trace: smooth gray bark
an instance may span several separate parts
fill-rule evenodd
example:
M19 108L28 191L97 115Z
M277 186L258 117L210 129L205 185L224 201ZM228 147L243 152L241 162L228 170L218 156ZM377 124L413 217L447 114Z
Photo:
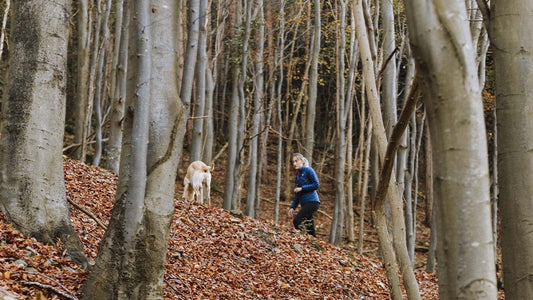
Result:
M77 62L76 85L76 99L74 109L74 143L79 145L75 150L73 154L74 158L83 160L82 155L82 143L85 117L88 98L89 61L90 41L91 35L88 6L88 0L78 0L77 27Z
M337 59L336 73L337 79L336 110L336 129L337 131L335 169L335 189L336 187L334 214L330 234L329 241L337 245L341 245L344 237L345 197L345 172L347 145L346 147L347 122L348 112L351 107L350 103L352 99L346 99L345 89L346 87L344 74L345 72L345 53L346 43L345 39L346 33L346 2L342 0L338 0L339 8L338 14L339 18L339 24L337 28L338 35L336 55Z
M531 299L533 295L533 185L531 181L533 170L533 119L531 113L533 109L533 78L531 74L533 63L533 40L531 36L533 25L533 1L506 0L508 1L493 0L491 4L489 31L494 58L496 84L495 89L498 142L498 174L499 194L498 207L501 214L501 240L503 267L503 275L506 299Z
M312 28L313 32L313 38L311 44L310 58L311 60L311 68L309 76L309 97L307 106L307 110L305 126L306 126L305 132L304 147L303 151L304 155L308 160L311 165L315 140L315 129L314 131L316 115L317 94L318 84L318 66L320 51L321 29L321 0L313 0L314 13L314 23Z
M361 48L361 57L363 65L363 78L369 101L370 115L373 126L373 134L376 138L376 143L380 153L383 149L383 155L379 155L384 158L384 153L386 146L385 128L382 119L380 109L376 109L379 105L379 98L376 87L374 71L374 63L372 59L371 54L369 39L366 31L367 29L363 15L363 7L362 0L356 0L355 4L352 9L356 22L357 37ZM392 299L402 299L402 294L398 275L399 269L396 260L396 256L392 244L391 244L386 222L385 215L384 205L376 206L376 227L380 241L380 248L382 253L389 284Z
M243 50L237 51L236 47L230 50L232 54L231 66L231 99L229 115L229 120L227 124L228 130L228 154L227 159L228 163L226 167L224 193L223 207L228 210L234 210L238 208L235 189L238 189L238 177L234 177L236 172L238 174L237 164L238 166L240 159L239 150L239 137L240 101L238 87L241 69L240 69L237 60L239 53ZM236 1L236 13L235 18L236 18L233 30L233 38L236 39L241 38L238 28L242 25L242 7L240 1Z
M9 66L3 111L3 121L0 142L0 207L11 223L24 234L32 236L43 242L53 244L60 239L73 259L79 263L87 265L81 241L71 225L64 181L62 150L66 97L66 79L68 32L68 21L67 13L70 8L70 1L62 0L51 2L44 0L13 2L11 25Z
M200 0L192 0L187 2L188 6L187 44L185 54L182 79L181 77L180 97L184 103L192 103L193 86L195 75L195 69L198 53L199 34L200 26L200 12L199 14L200 6Z
M102 40L99 45L97 70L95 82L96 88L94 101L95 101L94 107L95 115L95 146L92 164L94 166L99 166L103 150L103 115L102 111L103 99L103 94L106 89L104 85L104 62L107 50L106 44L107 44L109 37L108 21L111 9L111 0L107 0L105 8L105 13L103 17L102 30Z
M278 150L277 157L277 168L276 191L275 216L275 222L277 223L279 219L279 206L281 195L282 168L283 160L283 136L282 103L282 93L284 73L284 59L285 37L285 0L282 0L280 8L279 29L279 35L278 46L279 56L276 62L279 67L279 73L277 87L277 119L279 127L278 129L277 150Z
M146 2L139 0L133 9L132 14L130 37L130 53L137 54L130 56L128 76L129 82L124 141L119 182L115 204L109 226L102 240L96 264L90 274L84 290L84 298L89 299L163 299L163 276L171 222L174 211L174 188L177 166L182 147L185 123L188 116L183 104L179 100L176 83L177 77L177 64L175 36L177 31L175 1L169 0Z
M360 193L360 210L359 233L358 252L361 256L363 254L364 236L364 232L365 214L367 201L366 200L368 193L367 194L369 175L370 159L372 136L372 124L373 123L369 122L367 128L367 132L365 144L364 149L364 155L361 156L362 161L361 165L362 179Z
M257 0L256 3L257 16L256 20L259 25L256 34L256 56L254 61L255 69L255 74L253 81L255 88L252 112L250 154L250 165L248 175L247 206L246 211L249 216L256 216L260 204L258 191L260 186L258 180L261 161L261 156L258 156L259 148L261 119L263 108L262 106L264 94L264 89L263 58L265 33L264 22L264 8L262 0Z
M410 299L419 299L420 295L417 282L411 265L407 251L405 237L405 228L401 197L397 188L395 175L393 172L390 176L390 185L387 181L388 189L387 194L389 198L392 225L393 243L394 250L391 249L389 235L387 231L387 223L385 219L385 206L382 200L377 201L376 206L376 215L377 227L380 241L380 245L386 259L385 263L389 280L397 280L397 272L394 252L396 252L405 288ZM392 158L386 156L387 148L387 139L379 102L379 97L376 85L374 71L374 63L372 59L363 16L363 10L361 0L356 0L354 11L357 27L357 34L361 50L361 57L363 64L363 77L369 97L369 109L374 129L373 133L375 137L379 158L383 165L387 160ZM392 284L394 298L401 297L401 293L397 294L399 288L396 284Z
M98 55L100 47L100 38L102 23L101 13L100 9L101 5L101 0L96 0L95 4L92 9L94 11L94 19L96 22L94 26L94 35L89 34L88 36L92 39L92 52L88 55L90 56L89 60L87 84L87 100L84 114L82 135L81 140L81 155L80 160L85 161L87 155L88 139L91 133L92 125L92 118L94 107L97 70ZM89 24L89 28L92 28L92 23L90 20Z
M127 70L127 58L128 52L130 12L128 9L124 9L124 1L120 0L117 4L117 14L121 14L117 18L116 22L120 22L115 34L115 55L119 55L113 63L115 77L110 78L115 82L112 86L114 87L112 97L109 136L109 140L106 147L106 152L107 156L106 163L106 168L119 175L120 160L123 134L123 121L126 98L126 90L127 80L126 76Z
M411 48L422 76L425 80L425 104L431 131L435 180L435 199L437 206L437 219L439 292L442 299L457 298L472 298L497 299L497 294L494 252L492 241L488 163L487 148L482 103L473 47L464 0L449 1L439 0L430 2L416 0L404 1L407 14Z
M190 161L202 160L203 144L203 138L205 118L206 85L207 59L207 26L206 22L207 18L206 14L207 10L207 0L200 0L199 11L199 19L198 50L196 66L196 80L195 84L196 96L192 104L194 118L193 123L191 147L191 157Z
M393 0L381 0L382 24L383 35L382 52L383 58L385 64L382 68L382 72L381 96L383 111L383 117L387 134L389 137L397 118L397 86L396 63L396 58L395 51L396 45L395 38L394 17Z

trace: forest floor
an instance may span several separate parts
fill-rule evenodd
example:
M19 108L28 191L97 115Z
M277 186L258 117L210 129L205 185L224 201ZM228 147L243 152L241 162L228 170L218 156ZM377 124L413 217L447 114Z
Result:
M334 193L332 180L323 178L320 193L323 213L317 213L318 239L302 234L293 229L290 219L286 215L289 203L283 202L280 208L280 218L277 224L273 222L273 188L275 179L266 178L261 197L261 207L258 218L250 218L221 209L223 190L224 169L220 166L215 168L212 185L213 205L209 207L201 204L184 202L180 198L184 167L180 168L176 190L175 211L168 251L165 278L165 299L390 299L384 267L377 257L377 236L369 224L365 225L365 255L357 255L356 246L337 247L327 242L333 209ZM81 296L81 288L87 278L87 272L71 262L60 244L55 247L44 245L19 233L6 223L5 216L0 214L0 300L3 290L21 299L76 299ZM90 166L67 158L64 163L65 179L68 199L84 210L71 206L71 219L85 246L87 256L94 262L104 230L87 212L91 213L104 224L108 224L118 180L116 175L103 169ZM425 272L424 255L428 240L428 230L422 225L418 231L419 238L415 272L423 299L438 299L438 288L436 275Z

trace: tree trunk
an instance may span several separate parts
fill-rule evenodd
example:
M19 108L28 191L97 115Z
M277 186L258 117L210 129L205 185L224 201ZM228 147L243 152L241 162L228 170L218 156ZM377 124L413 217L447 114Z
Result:
M362 180L360 198L360 203L361 208L360 212L359 233L359 241L358 246L359 254L362 255L363 254L364 232L364 224L366 207L366 203L368 184L369 175L370 159L371 148L372 134L372 124L371 121L368 125L366 141L365 143L364 159L361 164ZM360 157L363 159L363 156Z
M193 125L191 147L191 157L190 161L202 160L203 144L203 137L205 118L206 85L207 57L207 27L206 23L207 17L207 0L199 0L199 19L197 22L199 23L198 50L196 66L196 96L193 103L193 112L194 116Z
M187 43L184 61L183 73L181 81L181 86L180 95L182 102L189 103L192 101L193 87L195 75L195 68L197 61L200 24L200 0L192 0L188 2L188 22ZM202 157L200 155L194 157ZM191 160L193 157L191 154Z
M413 268L415 265L415 250L417 229L417 224L418 220L417 215L418 201L419 179L419 165L420 167L419 156L422 139L424 135L424 130L425 118L426 114L424 109L422 112L422 117L420 123L420 131L417 138L416 142L414 155L413 162L413 173L414 171L413 180L413 208L412 212L413 216L413 245L411 251L411 257L413 257ZM412 122L416 122L417 116L416 118L417 112L414 113Z
M383 108L383 117L387 135L389 137L393 127L396 123L397 117L397 87L396 64L396 58L395 54L396 48L395 38L393 0L381 0L382 24L383 36L382 53L385 65L382 66L383 75L381 96ZM402 191L404 186L399 186Z
M305 125L306 125L304 145L303 154L308 160L311 165L315 139L315 131L314 131L316 115L317 92L318 82L318 66L320 50L321 28L321 0L313 0L314 10L314 19L315 21L313 25L313 39L311 43L311 49L310 53L311 61L311 68L309 80L309 95Z
M105 90L104 81L104 62L107 50L106 44L109 37L108 22L111 9L111 0L107 0L107 3L105 7L105 13L103 17L102 32L102 40L98 47L98 56L97 71L95 81L96 89L94 101L95 115L96 122L95 127L95 147L92 165L97 167L100 163L103 146L102 136L103 124L102 106L103 104L102 97Z
M116 65L113 65L116 70L116 79L112 96L111 111L109 135L109 140L107 144L106 151L107 156L106 163L106 168L117 174L119 173L122 140L123 136L123 131L122 127L124 114L124 110L126 98L126 89L127 79L126 81L129 32L130 11L124 8L123 0L120 0L117 4L117 14L123 16L117 18L116 22L121 22L120 26L117 30L115 41L115 46L118 50L118 55Z
M434 215L432 212L434 207L433 177L433 168L432 164L433 158L433 154L431 144L431 140L428 122L424 123L426 128L424 137L425 141L425 193L426 199L425 203L426 207L425 214L425 226L431 227L433 223L432 220Z
M231 101L229 115L229 120L227 124L228 132L228 154L227 158L228 164L226 168L223 207L228 210L235 210L238 208L237 199L234 195L236 186L238 186L238 175L236 178L235 173L238 173L238 169L236 169L240 159L239 153L240 149L238 144L239 134L239 117L240 113L239 109L240 105L238 86L240 74L240 70L237 58L240 52L235 46L234 48L230 49L231 57L230 61L231 65ZM238 29L242 24L242 8L239 1L232 5L236 5L235 14L235 18L236 18L233 30L233 38L236 39L240 38Z
M88 98L89 61L89 56L91 35L88 5L88 0L78 0L77 27L77 52L76 97L74 112L74 143L81 146L76 147L72 157L83 160L82 155L82 143L85 117Z
M6 1L3 18L2 17L2 22L0 34L0 58L2 58L3 54L5 38L5 36L7 21L10 9L10 5L11 1L10 0L6 0ZM1 122L0 120L0 124L1 126Z
M375 82L374 67L370 52L369 40L366 32L367 28L362 17L363 11L362 0L356 0L353 10L356 22L357 37L361 48L361 53L363 64L363 77L366 89L368 90L369 103L375 102L370 105L371 109L371 117L372 123L380 127L381 135L376 134L376 128L372 131L377 140L381 139L377 144L382 143L377 148L384 148L386 143L386 137L384 137L385 130L382 123L376 122L381 119L381 112L378 116L374 110L376 106L375 103L379 101ZM384 206L378 206L375 211L376 221L376 227L380 241L380 246L383 257L391 291L391 295L393 299L401 299L402 297L398 275L398 267L393 249L387 229L386 218L384 212Z
M62 241L72 258L79 263L86 265L82 244L70 221L63 175L62 144L63 140L66 94L66 74L68 31L68 16L70 1L62 0L51 2L43 0L22 1L13 3L11 27L11 47L4 106L3 125L0 143L0 195L2 211L18 230L46 243L54 244L58 238Z
M431 202L433 206L430 210L432 214L430 227L430 239L427 259L426 272L428 272L433 273L435 268L436 258L437 236L436 219L435 214L436 216L436 208L434 204L434 202Z
M405 210L406 240L409 257L413 266L414 266L414 257L416 226L416 220L415 216L416 206L412 200L412 187L414 171L415 155L416 149L414 142L417 133L416 120L416 110L411 118L410 127L403 135L399 151L405 150L405 154L398 154L397 170L402 171L402 177L404 177L405 183L399 185L403 190L403 194L405 198ZM415 68L414 59L411 57L408 62L407 67L407 71L405 77L405 83L403 104L407 102L412 89L415 75ZM407 145L408 133L410 133L410 141L409 148ZM406 168L408 164L410 168Z
M96 22L94 32L94 36L92 40L92 52L90 55L89 65L88 69L89 71L87 87L87 100L84 115L83 126L83 130L81 138L81 155L80 160L85 161L87 154L88 138L91 132L92 125L92 115L94 107L96 82L97 64L98 59L100 35L102 24L100 7L101 5L101 0L96 0L95 6L96 10L93 6L94 15L94 19Z
M236 147L238 150L233 174L234 178L233 198L236 203L241 199L241 188L244 181L245 172L241 172L241 166L244 166L245 154L243 150L245 146L245 139L249 138L245 136L246 120L246 113L247 93L245 92L245 88L248 77L247 71L248 69L248 60L250 53L249 45L250 41L252 24L251 23L253 18L252 13L253 3L248 1L242 1L244 17L244 26L242 34L242 48L240 52L240 66L241 68L237 86L238 98L238 109L239 113L238 117L237 136L237 142ZM246 202L246 209L250 208L253 215L254 207L254 201L250 203Z
M188 115L182 103L178 101L177 80L177 58L175 54L177 25L175 21L175 2L170 0L146 2L138 0L133 11L130 51L139 55L130 56L129 68L128 111L125 122L124 150L121 161L121 169L115 205L108 229L105 234L100 247L97 262L90 274L85 287L84 298L89 299L162 299L164 268L171 222L174 210L174 183L183 140L185 121Z
M278 133L279 134L277 142L277 168L276 191L275 218L275 222L277 223L279 219L279 206L281 195L281 191L283 156L283 131L282 108L282 93L284 73L284 59L285 37L285 0L282 0L279 13L279 42L278 40L279 57L276 61L279 66L279 76L277 86L277 107Z
M356 148L355 153L353 150L354 138L353 140L354 117L355 87L355 77L357 72L358 54L358 44L356 36L355 23L353 14L351 14L351 22L350 27L351 31L350 40L350 52L349 56L350 62L347 79L346 98L350 100L350 105L348 117L347 146L347 164L348 168L347 170L346 191L347 195L346 208L346 219L345 223L348 242L355 243L355 227L354 204L355 200L354 195L354 164L357 159L359 149ZM362 120L361 123L361 132L364 132L364 125ZM358 145L362 145L363 141L361 138Z
M260 200L258 191L260 185L258 181L261 161L261 157L257 155L259 150L261 118L263 109L262 105L264 94L264 88L263 59L265 33L264 26L264 8L262 0L257 0L256 3L259 16L256 21L257 21L259 28L257 29L256 44L255 74L253 81L255 88L252 115L250 153L250 166L248 174L248 181L247 202L250 206L247 205L247 215L255 217L259 209Z
M496 88L496 106L498 141L498 154L499 210L501 214L501 241L505 290L506 299L533 299L533 232L533 185L531 181L533 166L532 144L533 140L533 121L531 114L533 103L531 96L533 92L533 80L531 76L533 40L530 38L533 24L532 14L533 1L506 1L494 0L492 4L490 16L490 36L494 55Z
M488 166L487 151L483 110L475 60L475 55L468 26L464 1L460 0L451 1L439 0L431 2L411 0L405 2L412 50L423 77L426 81L426 106L432 139L431 144L434 151L433 163L435 178L435 198L437 206L437 233L439 246L437 250L438 263L439 291L441 298L470 298L497 299L494 253L492 241Z
M369 97L369 108L374 129L373 133L376 138L377 148L380 160L383 164L392 157L386 157L387 147L387 140L379 103L379 98L375 81L374 68L364 22L362 5L361 0L357 0L354 11L357 22L357 34L360 45L364 73L363 77ZM386 182L388 186L388 196L390 201L394 250L398 256L403 281L409 298L414 299L420 299L418 287L412 268L407 251L405 237L405 226L404 222L402 204L399 192L396 187L396 181L395 174L393 173L389 175L392 183ZM385 265L389 267L388 272L388 276L391 281L396 279L398 273L394 269L396 265L395 259L390 245L390 241L386 227L384 199L378 199L376 205L376 219L380 243L385 257L386 255ZM398 287L393 286L393 294L397 297L401 297L401 292L398 296Z
M416 144L415 144L417 133L416 118L414 114L412 115L410 123L410 128L404 134L406 137L409 133L409 142L408 153L409 151L408 167L405 176L404 197L406 205L404 210L405 212L406 236L407 249L411 263L414 268L415 258L414 256L415 252L416 220L415 215L416 206L413 199L413 193L412 189L413 187L415 163Z
M345 38L346 32L345 28L346 24L346 2L339 0L339 26L337 30L339 38L337 42L337 88L336 103L337 139L336 148L335 171L335 186L336 188L334 214L329 241L339 246L343 243L344 228L345 194L345 176L346 154L347 150L346 143L346 130L348 110L350 109L350 99L346 99L345 88L345 49L346 45Z

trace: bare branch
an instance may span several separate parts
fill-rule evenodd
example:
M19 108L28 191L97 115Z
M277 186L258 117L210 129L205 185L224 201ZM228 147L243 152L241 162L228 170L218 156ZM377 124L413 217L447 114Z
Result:
M82 207L73 201L68 197L67 198L68 202L81 211L90 217L94 220L95 220L97 224L105 230L107 230L107 226L90 211Z

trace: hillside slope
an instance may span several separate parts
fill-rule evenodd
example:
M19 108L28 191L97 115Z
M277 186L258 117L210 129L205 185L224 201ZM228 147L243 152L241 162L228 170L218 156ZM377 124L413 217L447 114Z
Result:
M382 263L376 259L349 253L322 240L305 235L285 226L228 212L220 208L176 200L176 210L169 244L165 280L165 299L375 299L389 299L387 281ZM78 291L86 279L87 273L72 263L58 245L59 250L41 244L18 233L5 223L5 217L0 214L0 251L2 276L0 287L24 299L45 296L38 299L74 299L81 296ZM88 166L77 161L65 159L65 178L68 197L76 207L71 207L71 218L86 247L86 253L92 260L96 259L97 247L105 230L93 219L99 219L105 226L110 215L117 182L116 176L105 170ZM434 275L417 272L423 299L438 299L436 279Z

